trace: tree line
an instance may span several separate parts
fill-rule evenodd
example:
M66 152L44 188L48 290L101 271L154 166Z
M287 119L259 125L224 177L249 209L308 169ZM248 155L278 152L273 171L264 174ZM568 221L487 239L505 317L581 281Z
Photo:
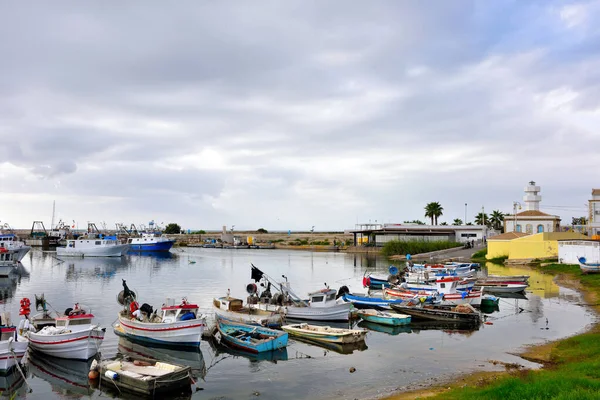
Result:
M474 216L474 222L478 225L485 225L500 231L503 227L503 223L505 214L498 210L494 210L489 216L487 213L481 212ZM425 211L424 216L431 219L431 225L439 225L443 226L449 224L445 222L438 224L438 218L442 216L444 209L439 202L430 202L425 207ZM464 221L459 218L455 218L451 224L455 226L464 225ZM425 223L419 220L415 220L411 221L403 221L406 223L413 223L421 225L425 225ZM473 225L473 223L469 222L465 225Z

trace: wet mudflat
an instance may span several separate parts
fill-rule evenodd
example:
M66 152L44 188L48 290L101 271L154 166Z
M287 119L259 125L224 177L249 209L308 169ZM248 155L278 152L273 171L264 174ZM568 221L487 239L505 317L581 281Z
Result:
M44 293L49 304L60 312L78 302L90 306L98 324L108 328L101 350L103 358L115 356L118 352L189 365L193 368L199 390L191 394L193 399L340 399L370 398L389 393L396 388L422 384L459 372L497 368L489 360L530 365L512 354L525 345L561 338L581 331L595 319L594 315L581 305L578 293L555 285L551 278L532 271L488 265L493 274L526 274L531 276L526 297L501 298L498 311L488 315L488 324L474 331L466 331L454 326L436 326L421 323L399 328L387 328L362 322L358 325L369 329L365 345L345 347L321 347L291 339L286 351L260 356L250 356L203 342L198 353L146 347L117 337L110 329L120 308L115 299L124 278L141 301L159 308L168 296L178 300L184 296L197 303L210 317L213 297L224 296L230 288L232 296L246 299L245 287L250 281L251 262L273 278L288 277L295 291L302 294L322 288L324 283L336 289L343 285L356 292L364 292L361 283L365 270L383 275L387 273L388 262L383 259L340 253L318 253L278 250L253 250L191 249L177 250L167 257L133 255L117 259L65 259L62 263L52 254L34 250L22 261L26 271L1 281L2 311L10 311L14 319L18 316L20 298ZM35 355L28 361L27 380L32 389L31 394L17 372L0 380L1 389L8 389L28 398L97 398L106 396L87 384L87 363Z

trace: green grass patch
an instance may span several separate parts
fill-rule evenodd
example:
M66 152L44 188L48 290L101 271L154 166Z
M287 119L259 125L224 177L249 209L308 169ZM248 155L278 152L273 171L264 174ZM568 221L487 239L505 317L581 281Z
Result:
M496 257L491 259L487 259L485 260L496 264L503 264L508 258L508 256L502 256L500 257Z
M413 254L413 255L452 248L461 247L461 243L445 241L426 242L424 241L401 241L395 240L385 243L382 249L382 254L387 257L394 255L400 255Z

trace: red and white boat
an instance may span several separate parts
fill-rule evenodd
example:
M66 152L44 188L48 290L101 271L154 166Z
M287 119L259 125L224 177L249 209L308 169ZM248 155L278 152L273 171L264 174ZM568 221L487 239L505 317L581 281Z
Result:
M64 316L59 316L55 318L55 326L47 326L37 332L31 331L27 333L31 348L42 353L61 358L70 359L86 360L96 355L104 338L105 328L100 328L98 325L92 324L94 315L75 304L74 309L67 309Z
M15 326L0 325L0 371L5 373L10 370L18 363L20 363L27 350L29 343L26 338L17 334L17 330Z
M118 295L118 302L125 307L119 312L117 324L113 327L116 334L127 337L133 340L149 343L181 347L196 347L200 345L202 335L206 326L206 317L200 313L198 305L189 303L186 298L182 299L181 303L176 305L173 298L169 298L162 306L158 316L158 310L154 311L150 305L144 304L140 307L136 300L136 295L127 286L123 279L124 290Z

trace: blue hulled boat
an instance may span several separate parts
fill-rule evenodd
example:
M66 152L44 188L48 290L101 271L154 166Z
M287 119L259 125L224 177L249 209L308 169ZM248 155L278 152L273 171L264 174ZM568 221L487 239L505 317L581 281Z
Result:
M353 304L357 308L369 308L383 310L390 310L390 304L405 304L409 301L402 299L386 299L374 297L360 296L347 293L343 297L344 300Z
M285 348L288 342L288 333L267 328L226 321L217 317L217 327L219 335L217 335L217 341L221 341L233 347L253 353L260 353Z
M163 235L159 232L150 232L148 233L142 233L140 237L135 237L127 239L130 246L129 252L168 252L174 244L176 240L169 239Z
M392 312L384 312L376 310L370 309L366 309L364 310L359 310L357 314L364 320L370 322L384 325L395 326L408 325L411 321L411 316L409 315Z

